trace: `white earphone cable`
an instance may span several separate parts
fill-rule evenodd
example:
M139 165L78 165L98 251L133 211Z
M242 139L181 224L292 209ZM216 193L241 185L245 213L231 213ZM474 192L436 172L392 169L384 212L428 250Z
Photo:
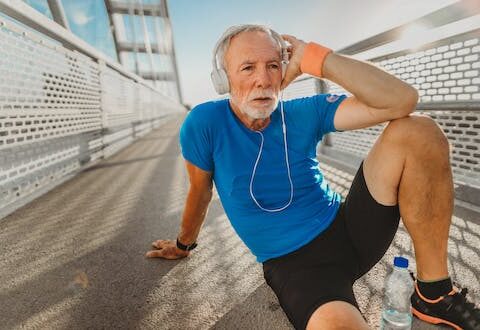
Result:
M282 120L282 128L284 143L285 156L285 160L287 168L288 177L290 185L290 198L287 204L280 208L274 209L269 209L262 207L255 197L253 191L253 183L258 163L261 157L264 141L264 137L261 131L254 131L259 134L260 134L261 138L261 143L258 155L253 169L251 178L250 183L250 193L251 197L257 206L264 211L269 212L278 212L283 210L287 208L291 203L293 199L294 191L293 185L291 177L290 170L288 155L288 149L286 135L286 128L284 115L283 104L283 92L282 90L280 100L280 105Z

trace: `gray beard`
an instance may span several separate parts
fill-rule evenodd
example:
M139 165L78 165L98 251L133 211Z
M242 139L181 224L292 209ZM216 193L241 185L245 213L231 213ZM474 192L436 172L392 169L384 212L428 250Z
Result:
M269 117L275 110L277 107L279 102L278 98L270 110L268 109L264 111L259 111L258 109L248 106L249 105L243 106L239 106L240 111L252 119L265 119Z

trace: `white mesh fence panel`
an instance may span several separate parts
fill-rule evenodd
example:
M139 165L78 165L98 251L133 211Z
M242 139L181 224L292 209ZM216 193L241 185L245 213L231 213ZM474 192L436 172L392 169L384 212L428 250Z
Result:
M166 115L184 110L183 106L165 95L121 74L117 71L77 51L70 50L43 35L0 17L0 218L37 196L47 191L78 172L87 163L111 155L131 143L134 139L147 133L153 128L158 126Z
M480 100L480 57L480 49L479 38L470 35L448 40L442 45L434 47L429 47L424 50L404 55L390 55L372 62L386 71L400 78L413 86L419 91L420 103L450 101L473 101ZM338 93L344 93L344 89L332 83L331 92ZM480 30L475 33L480 35Z
M25 36L9 30L5 26L0 28L0 150L10 147L60 137L101 129L100 89L97 64L78 53L69 52L56 47L38 43Z
M113 127L128 124L134 121L138 120L138 115L136 103L137 99L137 90L135 82L123 76L114 70L106 67L102 69L101 79L103 90L102 104L103 116L103 121L104 127Z
M451 163L454 175L455 181L464 185L472 186L480 188L480 111L425 111L424 114L427 114L434 119L441 126L449 141L451 146Z
M309 96L316 94L317 88L315 81L315 79L310 79L300 79L291 84L284 90L283 97L284 100L288 100L293 98L297 98Z

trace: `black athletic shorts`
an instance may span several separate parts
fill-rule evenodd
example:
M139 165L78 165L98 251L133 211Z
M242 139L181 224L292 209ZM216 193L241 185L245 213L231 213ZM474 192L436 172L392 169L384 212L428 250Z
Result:
M397 230L400 218L398 205L394 206L385 206L376 202L369 192L364 179L362 163L354 179L347 197L342 203L334 221L327 229L309 243L297 250L281 257L270 259L263 263L264 278L277 296L281 306L289 319L296 329L305 329L309 318L318 307L327 302L337 300L344 301L358 307L352 288L353 283L372 268L382 257L390 245Z

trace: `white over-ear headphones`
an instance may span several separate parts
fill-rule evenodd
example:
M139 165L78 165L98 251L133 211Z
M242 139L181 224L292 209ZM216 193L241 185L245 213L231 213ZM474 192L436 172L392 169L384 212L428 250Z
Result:
M249 27L254 27L254 25L241 25L239 26L234 26L230 28L224 33L216 44L213 51L213 58L212 63L213 69L211 75L212 82L217 93L222 94L228 93L230 91L230 87L227 75L222 63L219 63L218 58L217 59L219 49L223 42L228 39L244 30L245 30ZM282 79L284 77L289 58L287 50L287 46L283 38L278 33L271 29L265 28L270 34L278 43L281 47L281 59Z

